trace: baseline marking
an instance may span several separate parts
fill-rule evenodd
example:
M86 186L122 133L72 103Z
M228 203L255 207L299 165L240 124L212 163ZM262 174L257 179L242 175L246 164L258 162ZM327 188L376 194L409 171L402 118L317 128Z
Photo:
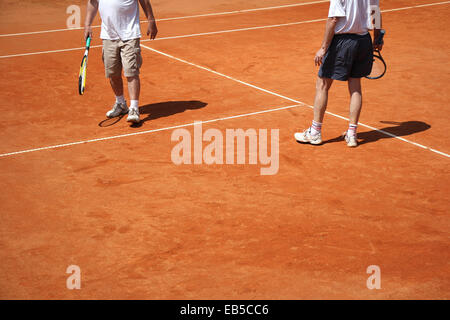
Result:
M247 82L242 81L235 78L216 71L206 67L202 66L196 64L152 48L145 45L140 45L149 50L172 59L195 67L204 70L222 77L255 89L264 92L281 98L297 104L300 106L305 106L313 109L314 107L303 102L277 93L251 84ZM409 140L398 136L383 130L363 123L359 123L359 125L379 132L391 137L421 148L425 149L444 156L450 159L450 155L432 148L423 145ZM340 115L330 112L326 111L326 113L330 115L341 119L349 122L349 119Z
M111 140L128 137L147 134L152 133L186 127L193 126L198 122L190 123L168 127L157 129L143 131L127 134L125 134L107 137L87 140L56 145L25 150L14 152L0 154L0 158L40 151L46 150L57 149L66 147L79 145L103 141ZM300 106L297 104L283 107L272 108L267 110L265 110L232 116L225 117L214 119L202 121L200 122L204 124L227 120L239 118L256 115L277 111L295 108Z

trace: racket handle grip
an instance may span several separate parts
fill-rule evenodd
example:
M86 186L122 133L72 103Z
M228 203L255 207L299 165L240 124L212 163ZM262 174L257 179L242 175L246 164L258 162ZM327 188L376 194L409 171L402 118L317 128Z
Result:
M376 44L378 45L383 44L383 39L385 35L386 31L383 29L381 29L379 35L375 41L375 45Z
M89 48L91 43L91 37L88 37L86 41L86 48Z

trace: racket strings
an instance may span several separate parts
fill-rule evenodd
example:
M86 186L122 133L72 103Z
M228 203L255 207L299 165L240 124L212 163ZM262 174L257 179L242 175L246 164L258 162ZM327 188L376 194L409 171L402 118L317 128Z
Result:
M375 55L371 72L368 77L371 78L378 78L384 75L385 71L386 71L386 67L382 60L376 56Z
M81 95L83 95L85 90L86 80L87 61L87 57L84 57L80 68L79 79L78 88L80 96Z

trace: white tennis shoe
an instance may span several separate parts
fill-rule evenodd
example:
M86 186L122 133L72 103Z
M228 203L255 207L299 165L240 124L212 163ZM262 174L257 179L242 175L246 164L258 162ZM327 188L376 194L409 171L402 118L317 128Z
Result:
M121 115L127 114L129 110L128 109L126 102L124 103L120 103L116 102L110 111L107 112L106 115L109 118L113 118L117 117Z
M309 143L313 145L318 145L322 143L322 140L321 133L314 135L311 134L311 128L309 128L302 132L296 132L294 136L297 141L301 143Z
M347 132L343 132L345 133L343 134L348 147L353 147L351 148L357 147L358 144L357 139L357 135L353 135L351 136L347 135Z
M140 122L140 118L139 109L135 108L130 108L128 114L127 121L129 122L138 123Z

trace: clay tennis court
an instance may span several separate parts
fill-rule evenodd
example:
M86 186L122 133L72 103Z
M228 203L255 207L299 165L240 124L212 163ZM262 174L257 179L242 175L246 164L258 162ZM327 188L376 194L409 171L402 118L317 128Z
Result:
M313 60L322 40L329 3L325 1L277 0L152 1L159 28L157 41L143 41L142 91L140 101L142 125L131 127L124 118L117 122L103 121L114 97L104 73L98 28L94 29L94 39L89 57L86 94L79 97L76 84L84 48L83 30L57 30L66 28L66 8L73 3L81 6L84 21L85 1L2 1L0 5L0 107L1 115L0 172L0 298L9 299L450 299L450 221L449 217L450 149L448 134L450 75L448 24L450 1L422 0L382 0L383 25L387 32L383 54L389 70L381 80L363 80L364 103L359 131L360 147L350 150L339 137L347 127L348 95L346 83L334 82L323 132L325 143L319 147L297 144L292 135L310 124L317 71ZM260 165L175 165L171 159L171 134L177 125L194 133L193 121L205 121L202 129L279 129L279 173L273 176L260 176ZM71 264L81 267L81 290L66 289L67 269ZM381 290L368 290L366 269L373 264L381 267Z

